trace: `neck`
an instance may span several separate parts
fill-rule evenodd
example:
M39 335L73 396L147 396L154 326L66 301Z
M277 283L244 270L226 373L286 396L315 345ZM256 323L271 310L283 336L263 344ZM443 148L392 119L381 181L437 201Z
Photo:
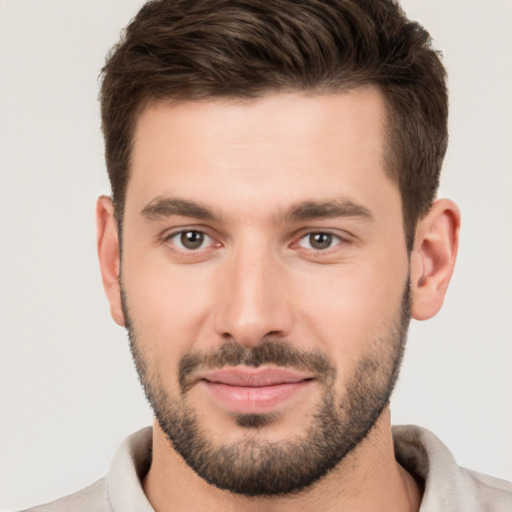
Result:
M151 467L143 483L144 491L156 512L208 510L212 512L243 510L251 512L325 511L376 512L393 510L397 512L415 512L419 510L422 494L415 480L396 462L394 454L389 409L385 409L368 436L329 473L309 488L293 495L258 498L249 498L221 490L209 484L193 472L171 446L156 422L153 431L153 458Z

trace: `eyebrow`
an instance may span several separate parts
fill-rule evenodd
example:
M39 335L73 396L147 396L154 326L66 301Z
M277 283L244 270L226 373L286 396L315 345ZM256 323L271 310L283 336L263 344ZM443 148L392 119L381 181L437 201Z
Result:
M341 217L358 217L373 221L373 215L369 209L348 199L340 199L329 201L304 201L293 206L283 214L278 216L277 220L292 221L300 221ZM141 215L149 220L163 219L172 216L181 216L213 221L220 221L221 216L209 207L190 200L167 197L157 197L148 203L141 211Z
M329 201L308 201L302 202L294 206L284 215L285 219L296 221L300 221L326 218L347 217L357 217L369 220L373 220L374 216L368 208L362 205L356 203L349 199L341 199Z
M179 216L190 217L204 220L219 221L220 215L216 214L211 208L189 200L164 197L166 198L158 197L148 203L141 211L142 216L149 220L154 220L166 218L172 216Z

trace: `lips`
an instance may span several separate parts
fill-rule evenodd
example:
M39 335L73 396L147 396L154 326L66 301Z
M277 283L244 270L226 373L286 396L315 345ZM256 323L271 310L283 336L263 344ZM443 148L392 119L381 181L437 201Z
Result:
M220 406L230 411L241 414L259 414L271 412L303 391L311 385L313 381L312 376L291 370L279 368L260 368L232 367L219 370L205 372L198 374L198 382Z
M278 368L246 368L242 367L238 368L234 367L199 374L199 379L207 381L211 383L217 383L235 386L252 387L271 386L275 385L300 382L311 378L311 376L290 370Z

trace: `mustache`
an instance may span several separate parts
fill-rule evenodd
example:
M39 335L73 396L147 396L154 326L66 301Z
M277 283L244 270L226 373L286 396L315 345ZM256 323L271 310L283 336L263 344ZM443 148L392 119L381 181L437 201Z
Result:
M326 355L319 351L306 351L295 348L292 343L279 340L266 339L253 347L245 347L235 342L227 342L216 350L208 353L200 353L186 354L179 360L178 375L180 388L182 393L186 393L194 383L194 374L198 369L205 370L219 369L226 366L237 366L242 365L256 367L266 364L274 365L280 367L286 367L313 373L321 381L325 383L333 382L337 373L335 368Z

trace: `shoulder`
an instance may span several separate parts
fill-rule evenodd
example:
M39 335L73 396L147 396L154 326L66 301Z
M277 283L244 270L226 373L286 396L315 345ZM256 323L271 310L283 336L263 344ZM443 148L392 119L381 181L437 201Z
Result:
M151 459L152 429L148 427L136 432L125 439L115 454L106 477L87 487L75 493L47 504L28 509L22 512L125 512L129 511L146 512L152 512L153 510L144 493L141 482L149 467Z
M25 510L24 512L112 512L108 500L106 489L105 480L101 479L93 484L77 492L49 503Z
M425 488L420 512L431 512L441 510L448 512L454 511L475 512L512 512L512 483L464 468L458 465L449 449L432 433L426 429L414 426L400 426L393 428L393 433L396 458L401 465L417 478L424 482Z
M489 510L495 512L512 512L512 482L507 481L474 471L463 468L460 468L461 475L467 482L468 488L472 490L475 496L478 496L478 500L487 507L481 510Z

